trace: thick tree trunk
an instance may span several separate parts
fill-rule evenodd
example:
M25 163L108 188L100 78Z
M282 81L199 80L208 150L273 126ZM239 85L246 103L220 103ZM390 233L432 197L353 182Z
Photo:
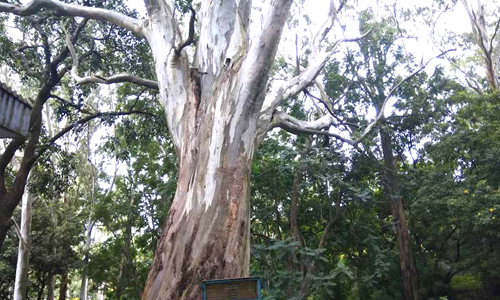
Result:
M249 219L249 194L250 158L239 153L231 155L227 150L223 150L218 158L212 158L209 162L208 155L201 154L195 159L188 158L191 150L182 158L177 191L170 212L170 216L156 252L154 263L142 299L200 299L200 285L203 280L241 277L249 275L250 248ZM211 177L212 186L206 185L207 177ZM215 172L211 174L212 166L217 161Z
M411 243L400 190L400 185L391 145L390 135L381 129L380 134L383 151L384 161L384 181L385 193L389 199L391 211L394 218L395 230L399 253L400 265L400 270L403 283L403 295L405 300L418 300L418 278L411 250Z
M270 2L270 13L260 36L251 45L248 38L251 1L203 1L198 15L200 22L199 40L193 69L185 52L179 49L181 33L173 20L171 8L163 1L147 0L150 33L147 37L154 55L161 97L165 108L169 130L179 158L179 175L176 192L165 227L160 240L142 298L146 300L170 299L201 300L201 281L208 279L235 278L249 275L250 253L249 183L253 154L269 123L257 125L266 94L270 68L274 59L284 23L288 16L292 0L278 0Z
M23 196L21 216L21 224L19 240L19 247L17 264L16 269L16 274L14 292L14 300L25 300L27 293L29 263L31 244L31 232L32 210L32 202L33 202L31 194L26 190Z

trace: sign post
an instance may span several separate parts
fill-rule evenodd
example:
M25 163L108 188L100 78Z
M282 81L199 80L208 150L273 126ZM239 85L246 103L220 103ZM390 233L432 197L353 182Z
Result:
M203 281L202 286L203 300L261 300L261 285L259 277L249 277L247 278L226 279L218 280L211 280Z

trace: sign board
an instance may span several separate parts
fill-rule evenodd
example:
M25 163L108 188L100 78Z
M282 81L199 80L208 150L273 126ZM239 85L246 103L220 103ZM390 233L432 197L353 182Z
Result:
M259 277L250 277L248 278L241 278L231 279L215 280L203 281L202 286L203 300L261 300L261 286Z

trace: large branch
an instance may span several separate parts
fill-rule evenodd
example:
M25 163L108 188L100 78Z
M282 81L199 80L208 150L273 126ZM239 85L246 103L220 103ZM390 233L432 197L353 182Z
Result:
M150 88L158 90L159 89L158 82L150 80L141 78L136 76L125 73L115 75L108 77L104 77L92 75L90 76L82 77L78 75L79 60L78 60L74 46L72 42L72 36L68 33L66 36L66 43L69 50L71 54L73 61L73 65L71 71L71 75L76 81L80 85L92 83L101 84L111 84L129 82L133 83Z
M4 193L6 191L5 180L5 172L8 165L14 156L16 152L22 145L26 138L22 137L20 138L16 138L11 141L6 148L0 157L0 193Z
M355 38L346 38L338 40L326 49L322 54L318 54L318 57L310 63L308 67L300 74L294 77L284 84L273 89L273 91L266 96L261 112L261 116L269 115L284 101L300 93L310 85L313 84L316 78L336 50L336 47L342 43L358 41L368 35L371 31L371 30Z
M264 94L267 89L266 87L273 62L274 61L285 23L290 13L291 5L293 1L289 0L276 0L269 3L269 11L262 30L258 38L252 41L249 51L242 67L242 76L248 78L244 83L241 89L247 92L246 99L259 99L254 108L259 112L265 99Z
M320 54L320 56L305 69L303 73L293 78L285 84L284 89L283 100L289 99L289 98L294 96L303 91L307 86L311 85L329 60L336 50L336 47L342 43L349 42L355 42L367 36L371 32L369 31L356 38L346 38L336 41L333 45L328 48L328 52Z
M409 75L393 86L384 100L374 120L368 125L360 136L355 140L327 131L329 128L334 125L334 117L331 115L326 115L314 121L305 121L297 119L281 111L275 111L270 128L279 127L291 133L298 134L315 134L329 136L333 137L343 142L351 145L357 147L360 142L370 134L373 129L383 118L386 105L395 92L401 86L419 73L434 59L442 56L451 51L455 51L452 49L443 52L436 56L430 59Z
M323 135L333 137L341 141L354 146L354 141L350 139L334 133L329 132L328 130L333 124L334 120L332 116L328 114L314 121L305 121L297 119L285 113L280 111L276 111L273 116L273 118L270 129L278 127L287 131L294 134L312 134Z
M4 3L0 3L0 12L10 13L21 16L28 16L36 14L43 8L54 11L55 14L62 16L70 16L88 18L108 22L127 29L140 36L145 37L147 33L143 25L142 21L136 19L117 12L99 8L90 7L86 7L78 5L64 3L56 0L33 0L24 5Z

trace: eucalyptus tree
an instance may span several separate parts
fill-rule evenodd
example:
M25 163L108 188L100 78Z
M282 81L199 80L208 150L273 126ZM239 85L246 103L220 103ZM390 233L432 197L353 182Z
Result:
M487 4L480 0L473 1L461 0L462 4L468 15L471 23L472 31L472 40L475 45L480 51L480 60L485 72L487 84L491 91L498 91L500 84L498 77L500 68L500 19L500 15L497 9L490 6L499 4L495 2ZM468 85L474 89L481 94L483 89L477 80L470 80Z
M200 296L199 282L203 279L248 276L250 259L249 230L249 182L253 153L269 130L278 127L296 133L321 134L332 136L355 145L370 132L380 117L370 124L356 141L328 132L329 128L336 123L334 115L328 114L311 121L297 120L279 109L280 104L303 91L312 84L340 43L353 40L342 38L337 40L332 33L345 2L337 4L332 0L327 19L304 50L308 63L297 69L296 75L284 80L271 81L271 70L286 21L290 14L293 0L275 0L267 3L261 26L252 25L257 9L252 9L252 1L203 1L192 5L188 34L182 34L178 12L178 1L145 0L147 18L142 20L115 10L63 3L55 0L35 0L23 5L0 3L0 11L26 17L47 11L59 16L80 17L107 22L123 28L146 40L154 57L157 83L125 73L114 76L79 76L78 71L78 42L67 35L66 43L74 61L71 74L78 84L130 81L159 89L166 116L169 133L177 153L179 164L179 176L176 192L142 299L194 299ZM193 55L189 55L188 47L197 39L197 46Z
M18 258L16 268L16 277L14 291L14 299L18 300L22 300L26 299L28 280L29 261L31 244L31 230L32 212L33 198L29 191L25 191L23 199L21 218L21 224L18 230L19 244Z

